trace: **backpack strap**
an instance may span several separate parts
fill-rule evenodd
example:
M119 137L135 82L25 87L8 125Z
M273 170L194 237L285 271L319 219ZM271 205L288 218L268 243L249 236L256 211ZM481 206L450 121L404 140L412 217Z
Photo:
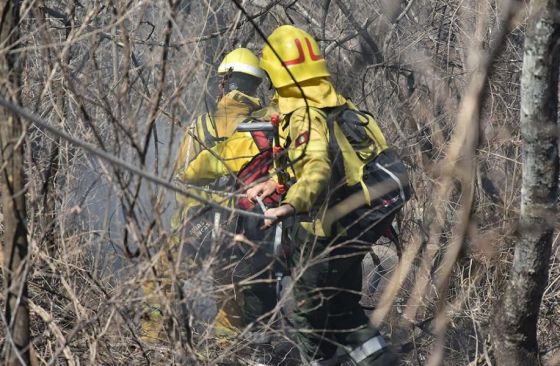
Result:
M351 108L346 104L341 106L321 110L326 114L327 120L327 124L329 131L329 153L331 160L333 172L333 177L336 183L341 182L344 178L347 185L353 185L359 183L362 189L365 201L370 205L371 199L370 193L363 179L364 162L361 161L339 125L338 120L342 112ZM349 177L353 179L348 180Z
M320 109L325 115L329 133L328 148L329 156L331 160L332 170L332 177L336 185L339 183L345 178L344 163L344 157L335 136L334 126L338 117L347 106L342 106Z

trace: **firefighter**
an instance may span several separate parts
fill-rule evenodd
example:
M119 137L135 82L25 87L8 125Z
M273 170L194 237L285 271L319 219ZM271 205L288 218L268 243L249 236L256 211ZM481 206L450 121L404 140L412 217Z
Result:
M227 244L220 248L222 252L222 257L228 264L236 263L233 273L227 270L226 281L219 281L224 284L237 286L243 296L240 300L241 306L241 317L236 319L226 314L230 323L235 324L237 328L242 328L258 320L259 317L273 309L276 302L276 294L271 271L272 253L267 253L265 247L271 239L271 233L260 230L265 221L241 215L237 222L237 233L243 235L243 240L236 243L234 248L228 248ZM260 130L253 133L243 132L236 132L229 138L219 143L208 151L203 151L183 170L178 173L178 179L191 184L204 184L232 174L236 177L236 191L243 192L243 187L249 185L263 177L268 176L272 161L271 144L269 137ZM261 206L241 197L237 201L235 206L240 209L263 214ZM239 281L248 280L249 276L254 280L271 280L245 286L238 286ZM261 204L270 206L278 203L278 196L269 196Z
M262 365L269 364L275 356L280 355L272 347L270 330L275 327L275 318L273 313L277 298L277 276L280 263L274 253L275 229L261 230L265 220L239 215L236 221L236 236L223 242L217 251L221 261L214 272L216 284L222 288L218 301L219 312L214 329L216 334L224 340L229 341L235 338L243 331L243 341L249 341L248 351L252 361ZM177 179L192 184L206 184L226 176L235 175L235 191L240 193L259 180L269 177L273 159L272 146L272 135L270 130L263 131L251 126L252 132L236 132L226 140L217 143L212 149L203 151L184 169L178 172ZM235 204L236 209L263 214L266 206L276 206L279 201L279 194L272 194L257 204L240 195ZM252 123L270 119L274 104L253 114L243 124L245 128Z
M218 68L219 83L222 95L214 112L201 115L191 125L186 132L180 146L175 165L175 175L183 171L194 158L203 151L212 148L217 142L222 141L231 136L238 124L251 114L262 109L261 103L256 96L256 91L265 75L258 65L258 59L248 48L237 48L225 56ZM174 219L174 227L178 227L183 223L188 221L187 213L201 204L197 201L177 194L177 200L181 206L180 213ZM223 196L197 190L196 193L205 197L219 202L223 200ZM191 236L200 237L199 233L192 232Z
M256 91L265 75L258 65L258 58L247 48L238 48L227 54L217 68L220 93L215 110L200 116L186 130L179 149L175 165L175 174L180 177L182 173L196 157L230 136L240 122L253 113L266 113L267 109L263 110L260 101L256 96ZM207 253L210 244L213 219L213 211L190 220L189 213L196 212L201 208L200 202L177 194L179 208L172 220L172 230L182 233L174 239L174 252L182 241L185 245L187 254L191 258L202 260ZM145 341L157 340L163 328L162 298L172 297L168 278L171 265L164 255L158 265L164 288L158 292L155 281L148 281L144 286L145 297L149 309L142 319L142 336ZM225 204L223 195L211 192L226 188L220 182L208 181L208 190L199 190L192 188L193 192L208 199ZM219 332L226 333L235 328L231 323L237 312L233 303L229 316L222 310L218 315L216 323ZM184 180L179 179L179 184Z
M315 365L337 365L342 354L356 365L393 365L398 362L378 330L372 326L359 303L362 279L361 262L370 247L390 226L395 214L407 198L403 188L408 184L394 179L390 190L383 193L370 189L370 179L379 180L379 169L383 170L394 157L373 117L359 111L350 101L337 93L329 78L330 74L317 42L307 32L290 25L285 25L276 29L269 37L263 49L260 65L267 73L278 96L278 106L281 117L279 131L288 159L288 168L297 180L288 189L280 205L265 212L266 216L284 219L294 215L311 217L285 230L285 239L291 250L289 262L294 280L293 296L297 305L289 316L291 324L296 330L296 340L305 360ZM250 199L267 196L277 189L278 179L272 179L250 189L247 194ZM353 225L359 212L372 216L373 221L356 231ZM348 201L342 200L353 195L363 201L348 208ZM329 124L327 119L334 114L337 121L348 120L348 123ZM267 227L275 223L271 220L266 220ZM393 173L387 173L387 179L392 180ZM368 245L360 245L364 240Z

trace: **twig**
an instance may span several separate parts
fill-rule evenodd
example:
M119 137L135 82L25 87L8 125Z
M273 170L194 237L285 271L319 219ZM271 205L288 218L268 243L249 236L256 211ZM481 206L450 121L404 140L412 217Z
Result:
M212 201L191 192L179 188L166 180L148 173L133 165L116 157L109 153L101 150L93 145L75 138L61 131L35 115L1 97L0 98L0 105L1 105L31 122L39 128L43 129L56 136L61 138L78 147L96 156L109 162L115 166L117 166L170 190L186 197L194 199L204 204L212 207L218 209L241 215L262 219L274 219L274 217L269 217L259 214L219 205Z
M359 35L363 38L370 48L372 52L373 56L373 63L379 63L383 61L383 56L377 44L373 39L369 33L366 27L361 27L360 25L354 17L352 13L346 5L342 0L334 0L338 6L351 23L353 27L357 30Z
M361 30L359 30L356 32L348 35L339 40L335 40L328 46L326 48L324 52L326 56L327 55L331 53L337 46L341 46L345 43L355 38L360 35ZM363 25L360 29L366 29L370 26L369 25L377 18L373 17L375 18L367 18Z

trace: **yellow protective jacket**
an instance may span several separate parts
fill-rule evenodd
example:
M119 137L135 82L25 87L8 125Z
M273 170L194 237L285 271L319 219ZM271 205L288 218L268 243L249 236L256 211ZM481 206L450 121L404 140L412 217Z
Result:
M279 110L282 115L282 119L279 131L281 139L290 142L287 147L289 159L293 162L290 174L296 178L296 182L289 188L283 202L292 205L297 213L309 212L314 208L318 208L317 200L326 188L330 180L331 174L331 164L328 151L329 147L329 130L326 122L327 116L326 112L320 109L340 106L347 104L349 108L356 109L354 105L336 92L328 79L324 78L306 80L300 84L301 90L296 86L290 86L277 90L279 96L278 100ZM346 184L362 183L365 197L369 203L369 194L362 179L364 165L388 147L385 138L374 120L371 118L367 120L368 126L368 135L376 143L365 150L356 153L338 126L334 124L335 139L342 152L345 164ZM317 220L303 227L321 236L329 235L331 227L323 227L321 220ZM301 89L304 94L306 99L302 98Z
M260 100L235 90L225 95L218 103L215 111L199 116L186 130L179 149L174 169L174 175L178 183L201 184L197 181L186 179L184 174L191 162L202 153L215 146L218 142L226 140L234 132L237 125L253 113L262 114ZM177 227L183 222L189 209L201 204L196 200L177 194L176 199L180 206L178 214L173 218L172 226ZM209 199L219 202L224 200L223 196L189 188L192 192ZM208 180L204 183L209 183L213 180Z
M236 174L260 152L260 151L250 132L240 132L236 131L225 140L218 142L213 148L201 151L188 165L185 169L178 171L176 177L180 180L192 184L200 185L207 184L226 175ZM273 104L262 109L256 111L246 118L262 121L266 121L270 120L270 114L277 112L277 107Z

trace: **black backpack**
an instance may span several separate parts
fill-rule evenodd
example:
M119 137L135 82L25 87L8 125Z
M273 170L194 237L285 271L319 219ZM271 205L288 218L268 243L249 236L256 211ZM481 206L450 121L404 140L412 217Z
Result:
M386 149L366 163L363 170L362 180L368 188L371 202L355 199L362 197L364 188L361 183L349 185L345 183L345 160L334 132L335 124L338 125L344 136L353 148L357 150L374 143L365 130L367 125L363 120L373 118L368 112L356 110L346 105L339 107L323 109L326 114L327 125L329 130L329 156L332 166L332 174L330 187L331 198L329 202L329 210L334 216L333 221L338 223L345 228L348 236L369 243L374 243L382 235L387 237L396 243L399 254L401 250L397 235L391 224L395 216L411 197L411 189L406 167L396 152L392 149ZM353 200L353 206L348 211L336 209L337 205L344 205Z

